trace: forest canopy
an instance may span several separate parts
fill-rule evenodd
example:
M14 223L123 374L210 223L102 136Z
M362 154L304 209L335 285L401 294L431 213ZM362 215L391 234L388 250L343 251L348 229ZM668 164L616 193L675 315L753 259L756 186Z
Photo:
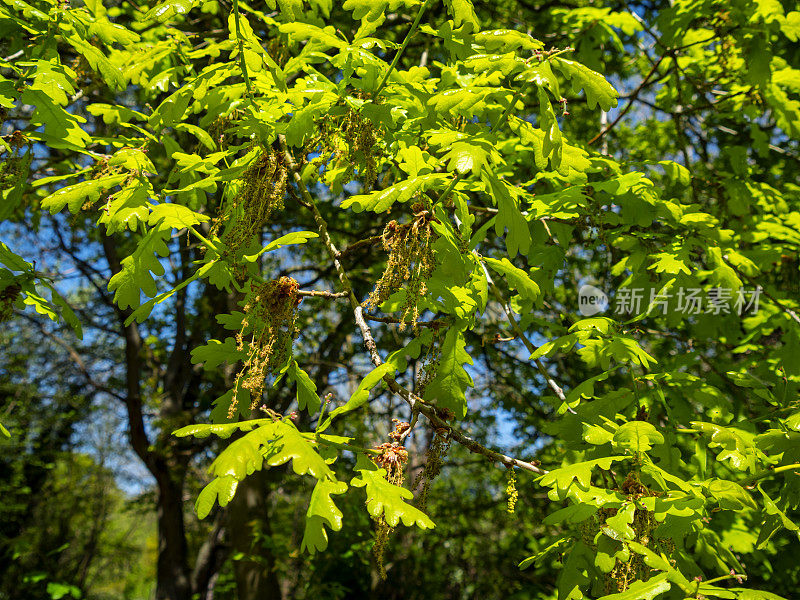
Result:
M430 0L170 0L163 2L76 0L0 0L0 576L0 598L254 599L325 598L628 600L708 599L778 600L795 596L800 576L800 13L789 0L512 1Z

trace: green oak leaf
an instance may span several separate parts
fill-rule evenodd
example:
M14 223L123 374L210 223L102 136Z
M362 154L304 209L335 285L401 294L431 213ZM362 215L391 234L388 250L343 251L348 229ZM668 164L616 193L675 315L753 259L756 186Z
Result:
M331 496L345 493L349 486L344 482L324 480L318 480L313 490L306 515L306 523L303 538L301 542L301 551L307 551L311 554L326 550L328 543L328 538L325 525L334 531L340 531L343 523L343 514L336 506Z
M497 235L502 235L506 229L506 245L508 250L509 258L514 258L518 253L527 254L531 244L531 238L528 223L520 211L518 199L509 191L507 184L496 177L493 173L484 172L482 176L488 193L493 197L498 207L495 228Z
M552 470L548 473L542 476L539 480L540 485L553 488L564 494L573 484L573 482L577 482L578 486L585 489L589 487L593 468L598 467L604 470L608 470L613 462L627 460L627 457L619 456L613 456L579 462L556 469Z
M664 437L652 424L642 421L631 421L619 427L612 438L615 445L628 449L635 452L646 452L652 449L653 444L664 444Z
M342 201L341 208L351 208L356 212L367 210L378 213L383 212L391 208L393 204L397 202L404 203L409 201L417 194L432 188L444 186L448 176L443 174L430 174L409 178L382 190L378 190L371 193L351 196Z
M161 276L165 273L163 264L158 260L158 256L165 257L169 255L169 250L166 244L170 231L153 228L139 242L133 254L123 259L121 263L121 270L109 280L108 289L114 293L114 300L121 309L139 307L142 292L149 297L155 296L157 292L156 283L152 275Z
M365 376L359 384L356 390L345 405L338 407L330 413L330 419L357 409L364 405L368 401L370 392L385 376L394 376L396 370L393 364L388 363L384 363L379 366L374 368L370 373Z
M239 481L235 477L229 476L222 476L214 479L201 490L195 503L195 509L199 519L203 519L210 513L217 501L221 507L225 507L234 497Z
M364 487L367 498L367 510L374 519L384 518L389 527L395 527L400 523L407 526L416 525L423 529L434 528L434 522L420 510L405 502L413 497L413 493L407 489L393 484L387 481L385 469L379 468L370 460L366 456L359 454L357 459L356 470L359 474L350 482L353 487Z
M602 75L577 62L559 57L551 60L553 66L564 74L571 82L573 92L577 92L582 87L586 93L588 107L593 110L598 104L602 110L607 111L618 104L618 93Z
M448 329L441 347L441 354L436 374L425 389L425 398L437 406L451 410L457 418L465 418L467 411L467 403L465 393L468 387L475 385L472 378L463 366L473 364L472 358L466 350L466 342L462 332L456 325Z
M484 257L485 263L495 271L505 276L510 286L518 292L522 298L537 302L541 295L539 287L528 275L524 270L518 268L511 263L508 258L504 258L497 260L492 258Z
M74 214L79 212L85 203L97 201L103 192L116 186L123 182L128 176L124 175L111 175L95 179L88 180L61 188L40 201L42 208L54 214L60 211L66 206Z

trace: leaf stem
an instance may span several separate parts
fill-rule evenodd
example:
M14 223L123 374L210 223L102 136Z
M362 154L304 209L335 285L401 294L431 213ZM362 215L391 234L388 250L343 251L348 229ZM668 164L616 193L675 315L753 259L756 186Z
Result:
M420 9L415 19L400 48L394 58L377 89L374 93L374 97L377 97L385 87L391 74L396 67L402 55L418 27L422 17L431 0L425 0Z
M209 249L213 251L219 256L220 252L216 245L206 238L196 230L193 226L189 226L188 229L191 233Z
M448 186L444 191L440 197L439 202L443 204L445 200L450 193L455 187L460 178L460 174L456 173L453 179Z
M529 82L527 82L517 90L513 96L508 106L494 125L490 128L490 133L494 133L508 118L515 104L521 97L523 93L529 87Z
M745 579L748 577L744 574L740 574L732 573L730 574L721 576L702 582L704 584L711 584L734 578L739 579Z
M747 486L759 480L767 477L773 474L776 474L792 470L800 469L800 463L792 463L794 464L785 465L773 468L769 468L759 472L744 480L738 483L742 486Z
M238 0L233 0L234 17L237 40L239 51L240 67L242 71L248 95L252 93L252 85L247 68L244 53L244 46L241 34L239 4Z

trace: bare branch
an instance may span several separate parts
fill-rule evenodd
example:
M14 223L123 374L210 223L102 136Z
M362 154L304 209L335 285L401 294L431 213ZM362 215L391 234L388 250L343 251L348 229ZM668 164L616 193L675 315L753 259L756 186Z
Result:
M356 250L363 247L367 247L381 241L383 237L382 235L377 235L369 238L363 239L356 242L346 247L339 252L339 257L344 256L351 253Z
M64 349L75 364L87 382L95 391L104 393L123 401L125 397L103 384L97 382L94 378L82 356L73 346L47 329L39 320L24 312L16 313L37 326L39 333Z
M449 321L445 319L438 319L430 321L420 321L412 322L417 326L437 328L447 325ZM365 318L372 321L387 323L400 323L402 320L391 317L384 317L366 314ZM412 321L408 320L409 321L403 321L407 324L411 325Z
M588 142L590 146L599 140L615 127L620 120L625 116L632 106L637 97L650 81L652 77L657 71L660 64L664 60L665 56L661 56L653 65L651 69L643 79L639 85L629 96L628 104L624 108L613 121Z
M348 297L348 292L333 292L325 290L299 290L295 293L301 297L321 297L329 299Z

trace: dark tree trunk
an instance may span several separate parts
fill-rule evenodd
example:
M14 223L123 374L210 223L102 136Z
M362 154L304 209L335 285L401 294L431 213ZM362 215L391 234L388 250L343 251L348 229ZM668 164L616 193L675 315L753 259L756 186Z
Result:
M213 598L214 588L222 565L229 555L229 547L222 541L228 536L224 524L226 515L224 511L218 511L214 523L212 530L199 549L192 576L192 586L194 597L200 600L209 600Z
M192 600L192 589L187 559L188 552L184 522L182 485L172 480L170 472L166 471L156 475L158 482L157 520L158 524L158 538L157 585L156 596L158 600Z
M281 600L282 596L278 578L274 568L274 557L270 549L258 544L258 540L271 535L271 530L268 512L269 488L271 483L268 471L259 471L245 478L239 485L234 498L228 507L229 513L228 530L233 551L242 553L244 557L234 562L234 568L237 586L237 600Z

